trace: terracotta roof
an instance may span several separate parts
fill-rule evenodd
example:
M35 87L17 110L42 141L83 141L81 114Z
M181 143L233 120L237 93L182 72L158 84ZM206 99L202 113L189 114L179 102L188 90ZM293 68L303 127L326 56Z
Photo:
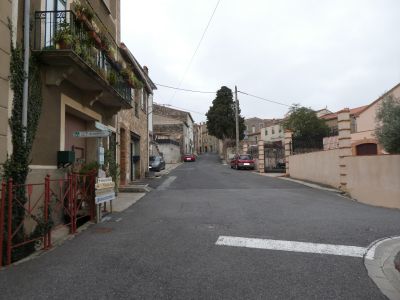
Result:
M350 115L357 115L368 107L368 105L365 105L363 106L350 109ZM337 118L339 110L338 112L327 114L320 117L322 119L329 120Z

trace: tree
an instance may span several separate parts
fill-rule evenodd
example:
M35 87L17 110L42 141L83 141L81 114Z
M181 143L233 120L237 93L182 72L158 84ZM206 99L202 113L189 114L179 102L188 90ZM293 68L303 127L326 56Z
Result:
M293 136L300 139L321 138L329 133L329 127L325 124L324 120L318 118L315 112L311 108L302 107L298 104L294 104L289 110L289 117L285 120L283 124L285 129L289 129L293 132Z
M392 95L387 95L383 100L377 112L377 116L376 117L378 126L376 128L375 133L379 141L387 152L392 153L400 154L400 103L399 99L395 99Z
M210 134L222 140L229 139L235 139L236 135L235 114L235 104L233 100L233 95L231 89L223 85L220 90L217 90L216 97L213 101L211 106L206 114L207 118L207 128ZM239 138L241 141L244 137L245 126L244 122L244 118L240 116L240 107L238 108L239 118Z

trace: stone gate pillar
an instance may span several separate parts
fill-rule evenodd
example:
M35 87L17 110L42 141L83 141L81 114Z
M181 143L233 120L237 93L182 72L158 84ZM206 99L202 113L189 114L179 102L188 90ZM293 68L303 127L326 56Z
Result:
M265 171L265 166L264 149L264 141L260 140L262 141L258 141L258 169L260 173L264 173Z
M286 174L289 175L290 175L289 168L289 157L292 153L292 135L293 135L292 131L288 130L285 130L284 144L285 150L285 162Z
M338 137L339 145L339 161L340 181L339 179L340 184L339 188L344 191L347 191L347 173L348 173L346 164L345 159L346 156L352 156L351 145L351 132L350 111L348 107L338 112L338 129L339 133Z

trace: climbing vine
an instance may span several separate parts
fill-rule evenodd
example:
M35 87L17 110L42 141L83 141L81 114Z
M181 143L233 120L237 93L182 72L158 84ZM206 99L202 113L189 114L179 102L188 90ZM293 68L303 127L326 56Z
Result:
M17 186L15 189L15 197L22 205L13 205L12 216L12 226L14 230L19 224L23 223L25 212L23 205L26 203L25 188L21 185L25 184L29 172L30 154L37 129L42 107L42 99L40 73L40 65L37 58L33 55L30 56L28 103L27 127L25 128L22 124L23 90L24 79L25 79L23 51L18 44L15 48L11 43L10 78L10 83L13 94L13 104L11 116L9 120L9 125L11 130L13 151L10 157L8 157L3 167L3 177L6 181L11 178ZM23 246L14 249L12 255L14 261L24 257L34 251L34 243L29 243ZM25 233L22 227L13 238L13 243L23 242ZM26 142L23 140L26 133ZM6 214L5 225L8 217Z

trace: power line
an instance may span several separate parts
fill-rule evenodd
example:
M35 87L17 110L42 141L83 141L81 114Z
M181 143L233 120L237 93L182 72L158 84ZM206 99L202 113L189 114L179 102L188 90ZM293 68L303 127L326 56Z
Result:
M200 40L189 62L178 85L178 87L179 89L182 83L187 73L200 46L210 25L218 6L221 0L218 0L216 5L213 11L203 32ZM170 102L172 101L175 96L177 91L175 91L170 100Z
M268 102L269 102L281 105L289 107L292 107L292 105L290 105L280 102L272 100L271 100L261 97L247 93L242 91L238 91L238 93L239 93L252 97Z
M205 91L195 90L187 89L176 87L174 87L170 86L157 83L155 84L162 87L163 87L172 89L177 90L189 92L200 93L205 93L209 94L212 93L212 94L216 93L215 91L211 92L212 91Z
M181 91L197 93L213 94L217 92L206 91L196 90L182 88L176 87L160 84L157 83L156 85L163 87ZM290 105L280 102L268 99L258 96L242 91L239 91L238 89L238 93L262 100L268 102L281 105L288 107L292 107L292 105Z
M177 107L173 105L167 104L155 103L153 103L157 105L170 107L184 111L195 113L203 116L206 114L201 112L196 111L183 108Z

